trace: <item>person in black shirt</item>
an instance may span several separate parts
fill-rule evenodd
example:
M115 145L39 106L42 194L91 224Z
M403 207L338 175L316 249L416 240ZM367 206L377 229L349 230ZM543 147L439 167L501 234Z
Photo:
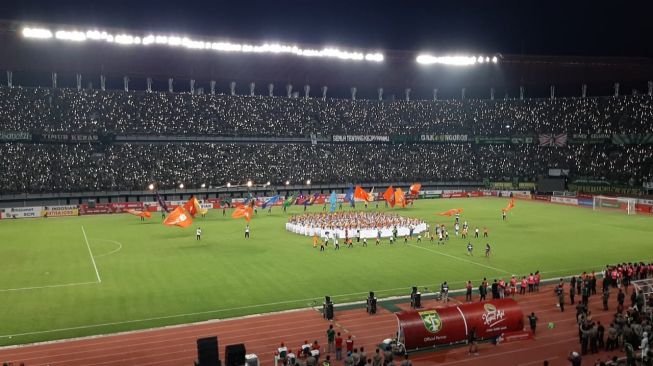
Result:
M500 298L498 284L496 279L495 279L491 286L492 298L494 299L498 299Z
M531 331L533 334L534 335L536 331L536 327L538 318L535 315L533 311L528 317Z
M476 328L472 328L468 336L469 352L470 356L471 354L478 355L478 349L476 339Z

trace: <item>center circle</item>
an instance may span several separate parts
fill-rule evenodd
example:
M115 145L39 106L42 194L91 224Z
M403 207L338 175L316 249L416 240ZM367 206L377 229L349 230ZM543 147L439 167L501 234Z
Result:
M339 238L384 238L391 237L395 231L398 237L418 234L427 230L427 224L419 219L401 216L395 213L381 212L351 211L347 212L323 213L307 213L291 216L286 224L286 230L300 235L311 236L316 235L323 238L331 238L335 235Z

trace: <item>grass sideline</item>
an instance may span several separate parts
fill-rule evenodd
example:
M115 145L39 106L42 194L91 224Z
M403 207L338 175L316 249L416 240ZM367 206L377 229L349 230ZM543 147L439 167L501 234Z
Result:
M483 258L484 240L474 240L476 257L466 256L465 241L452 237L447 245L438 247L427 242L389 245L387 240L380 246L358 247L321 253L312 248L311 239L284 231L286 216L278 206L270 216L262 210L252 221L252 239L244 240L244 221L223 217L221 211L210 211L206 218L198 218L191 229L163 227L157 214L144 224L129 214L40 219L0 220L0 257L5 258L0 279L0 295L4 299L0 316L0 346L85 336L312 306L330 294L339 303L363 300L370 289L380 297L405 295L414 284L434 290L445 279L458 289L465 281L525 274L537 270L544 272L544 277L556 277L602 267L605 263L640 260L650 252L651 217L629 216L616 212L596 212L586 209L519 200L507 223L501 221L500 209L506 205L507 199L478 198L474 199L420 200L411 208L394 210L401 214L451 226L452 218L434 216L438 212L459 207L464 208L463 219L474 226L489 227L493 258ZM194 241L194 226L202 226L203 241ZM301 213L302 207L293 207L288 213ZM321 211L323 206L314 206L310 210Z

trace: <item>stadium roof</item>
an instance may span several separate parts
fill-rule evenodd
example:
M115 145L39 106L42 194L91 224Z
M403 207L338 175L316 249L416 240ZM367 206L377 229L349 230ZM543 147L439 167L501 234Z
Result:
M359 97L375 98L377 87L384 87L386 97L393 94L403 99L404 88L411 88L414 96L420 99L429 99L433 89L438 87L441 98L459 97L461 88L466 88L468 96L487 96L489 88L496 88L498 98L508 94L514 97L520 85L526 86L528 96L547 96L551 85L556 85L558 95L579 95L581 83L588 84L589 95L609 95L613 82L620 82L625 93L634 88L644 92L647 80L653 80L653 59L642 58L549 56L485 53L480 62L498 57L499 63L478 62L471 67L455 67L447 65L425 65L415 62L420 53L413 51L385 50L344 47L329 51L328 57L299 57L305 50L316 52L329 47L320 45L299 45L288 39L286 44L295 46L295 52L242 52L242 45L266 45L266 51L271 47L265 41L228 39L202 35L180 36L175 42L186 37L189 47L142 47L146 37L155 45L155 36L166 32L141 32L133 30L106 28L100 29L114 35L129 35L131 43L137 34L139 46L124 46L104 42L77 42L74 38L90 36L86 31L99 28L87 28L80 25L68 25L3 21L0 25L0 69L14 71L15 84L30 85L49 85L49 73L58 72L63 87L68 79L72 85L75 73L82 73L86 81L97 80L100 74L104 74L116 83L124 74L131 77L134 89L144 89L144 79L151 76L158 85L167 85L167 78L171 77L179 81L196 79L200 87L212 80L217 80L219 90L226 91L229 81L237 81L240 92L244 93L250 82L255 82L260 94L268 83L274 83L277 90L282 90L286 84L293 84L296 90L301 90L305 84L311 85L314 96L322 85L328 86L330 95L346 95L351 87L357 87ZM26 27L50 31L47 41L24 37ZM225 52L208 46L221 42L219 48L241 46L240 52ZM473 60L481 53L469 53ZM203 47L193 47L191 40ZM67 30L57 35L57 30ZM197 40L206 40L206 44Z

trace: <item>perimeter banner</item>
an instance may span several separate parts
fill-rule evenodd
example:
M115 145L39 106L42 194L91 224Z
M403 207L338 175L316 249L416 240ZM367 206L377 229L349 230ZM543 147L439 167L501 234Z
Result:
M77 205L61 205L59 206L45 206L42 212L42 216L47 217L52 217L73 216L79 216L79 209Z
M5 131L0 131L0 141L30 141L32 138L32 134L27 132Z
M38 206L33 207L25 207L9 208L5 208L3 216L5 218L12 218L16 219L21 218L36 218L41 217L41 213L44 207Z

